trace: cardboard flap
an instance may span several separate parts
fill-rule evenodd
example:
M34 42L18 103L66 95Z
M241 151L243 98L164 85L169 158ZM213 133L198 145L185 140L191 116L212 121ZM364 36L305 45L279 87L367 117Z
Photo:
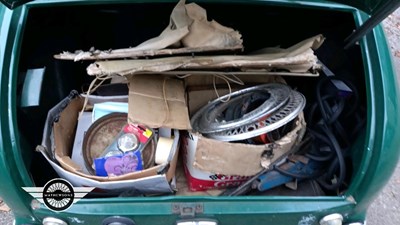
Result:
M77 98L72 100L67 107L68 110L64 110L60 113L59 120L54 123L53 128L55 147L55 158L59 161L65 156L70 156L70 149L72 149L72 146L75 135L76 127L77 123L76 122L78 119L79 113L82 108L83 102L83 98Z
M266 148L262 145L253 145L233 143L223 142L199 136L194 165L193 166L198 169L217 174L249 176L253 175L262 170L261 161L261 157ZM236 162L240 162L240 165L247 165L245 166L238 166Z
M212 173L228 175L253 176L264 168L268 167L282 156L291 153L293 148L302 138L304 134L306 125L302 114L300 114L293 130L291 131L278 141L274 142L273 157L269 158L263 158L262 156L263 152L269 148L269 145L255 145L236 143L223 142L199 136L193 166L198 169Z
M129 78L129 112L128 114L129 122L143 124L152 128L167 127L175 129L191 129L186 102L183 81L168 77L152 75L136 75Z

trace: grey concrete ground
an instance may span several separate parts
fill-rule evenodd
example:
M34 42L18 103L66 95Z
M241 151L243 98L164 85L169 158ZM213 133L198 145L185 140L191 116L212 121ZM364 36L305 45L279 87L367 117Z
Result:
M0 212L0 225L12 225L13 219L13 217L12 212Z
M368 211L367 218L367 225L400 225L400 164L398 164L396 170L391 179L379 196L373 203L370 207Z
M378 197L371 206L368 211L367 219L368 225L379 225L383 224L388 225L400 225L400 163L399 163L391 179L384 189ZM395 13L390 16L384 21L385 29L393 55L393 59L395 63L398 76L400 76L400 8ZM12 225L13 217L11 212L0 212L0 225Z

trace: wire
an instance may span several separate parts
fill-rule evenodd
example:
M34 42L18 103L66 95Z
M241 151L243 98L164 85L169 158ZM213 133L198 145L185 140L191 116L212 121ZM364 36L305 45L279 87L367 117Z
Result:
M326 171L315 180L325 189L332 191L336 191L342 187L346 178L347 172L345 158L348 154L347 149L350 149L350 140L353 140L365 124L365 117L359 115L357 111L361 109L359 101L359 95L355 86L350 82L342 78L334 77L327 77L320 80L316 86L316 101L308 107L308 113L307 118L308 126L307 130L309 135L313 137L313 141L311 147L303 154L308 158L320 163L322 166L321 170ZM330 92L326 85L333 80L339 80L343 82L353 91L350 97L340 96L335 93ZM297 174L289 173L285 174L298 178ZM276 168L279 173L283 169ZM324 150L328 147L328 151ZM348 129L350 127L353 129Z
M334 155L334 154L331 153L324 156L320 156L311 154L310 153L306 153L305 156L315 161L326 161L331 160Z
M344 181L346 174L346 167L342 151L340 146L330 129L329 129L325 126L323 126L323 130L327 136L331 141L334 149L336 153L337 159L339 163L339 175L335 184L328 184L325 180L319 179L318 182L325 188L329 190L334 190L340 187Z

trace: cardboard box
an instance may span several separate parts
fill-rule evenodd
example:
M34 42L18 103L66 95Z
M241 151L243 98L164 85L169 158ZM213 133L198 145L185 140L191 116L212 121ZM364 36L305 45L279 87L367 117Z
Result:
M195 159L192 165L196 168L203 171L214 173L227 175L252 176L256 174L264 168L262 167L267 167L272 163L288 153L296 145L300 142L305 132L305 122L303 117L301 114L296 121L293 129L282 138L272 143L256 145L250 144L234 143L224 142L212 139L206 138L198 134L190 134L194 137L193 140L197 140L193 145L194 149L189 149L189 151L195 151ZM267 158L262 156L266 150L273 150L273 155Z
M38 149L55 170L59 176L70 181L72 185L79 187L80 186L95 187L102 190L112 192L119 192L127 190L135 190L141 193L170 193L174 191L169 184L175 174L175 170L178 157L179 131L174 130L174 136L173 153L168 165L159 165L140 171L119 176L111 177L100 177L87 174L83 172L82 167L71 160L71 154L79 113L82 108L84 100L82 97L76 97L71 100L67 99L60 103L51 110L49 112L44 131L42 145ZM96 102L101 100L95 98Z
M301 114L297 120L294 129L279 140L275 142L273 146L268 144L264 145L255 145L224 142L206 138L198 134L187 132L182 136L181 150L184 158L184 167L188 182L189 189L192 191L197 191L238 186L269 165L274 161L278 159L283 155L290 153L294 146L300 142L305 132L305 121ZM262 157L263 152L268 148L273 148L273 155L270 159Z
M151 128L167 127L175 129L186 130L191 130L189 115L189 110L191 116L193 111L204 105L216 95L215 91L213 87L215 83L219 94L223 95L229 92L226 78L213 78L213 74L195 75L188 75L183 79L177 79L176 76L170 76L158 74L143 74L129 76L129 110L128 114L130 122L143 124ZM237 81L236 85L231 84L231 91L237 90L245 87L245 85L238 86L237 83L251 85L272 82L284 82L284 80L278 76L241 75L243 76L232 76L231 81Z
M219 76L216 78L211 75L189 75L184 77L184 82L175 78L156 74L154 75L134 75L129 78L129 120L137 122L152 127L168 126L172 128L190 130L189 112L193 115L192 107L196 109L206 104L216 96L215 89L223 93L238 89L237 84L242 83L244 88L248 85L253 85L272 82L280 82L285 83L283 79L277 76L233 76L228 78ZM224 142L206 138L200 135L190 133L191 138L186 138L186 145L182 145L183 151L188 155L184 157L190 190L198 190L238 185L257 173L263 168L287 153L301 135L299 131L303 124L303 119L297 130L278 144L254 145ZM262 158L264 151L274 147L274 155L267 159ZM217 88L225 85L228 80L236 84L234 88Z

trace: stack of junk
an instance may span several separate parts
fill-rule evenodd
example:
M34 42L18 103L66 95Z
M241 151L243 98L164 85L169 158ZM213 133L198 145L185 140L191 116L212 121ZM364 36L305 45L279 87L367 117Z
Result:
M343 168L343 156L336 151L337 127L332 124L348 106L352 91L352 85L323 72L327 70L314 53L323 43L325 38L321 35L316 35L286 48L266 46L256 51L246 52L240 32L234 29L209 20L205 9L194 3L187 4L181 0L172 11L168 25L159 36L150 39L135 47L109 50L98 50L93 47L88 51L64 52L53 56L56 60L91 61L87 69L89 81L84 92L73 91L48 112L41 145L37 147L60 177L67 180L75 187L95 187L93 194L108 196L195 195L223 196L296 193L305 185L318 189L318 195L341 188L343 177L338 176ZM304 95L286 83L285 77L295 77L299 79L314 77L321 80L318 85L320 95L306 103ZM331 87L345 87L348 94L332 96L323 92ZM333 106L327 101L340 102Z

